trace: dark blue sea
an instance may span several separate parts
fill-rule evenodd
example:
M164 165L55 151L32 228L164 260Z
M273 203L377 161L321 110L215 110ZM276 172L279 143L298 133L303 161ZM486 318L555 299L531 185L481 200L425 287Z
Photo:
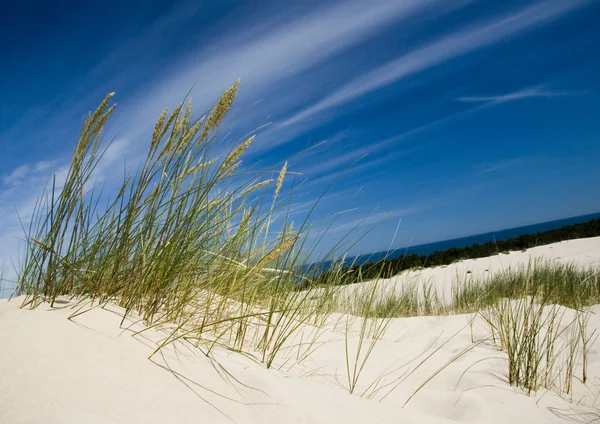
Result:
M392 259L408 254L428 255L436 251L443 251L452 248L460 248L470 246L474 244L481 244L492 241L499 241L513 238L527 234L533 234L563 227L592 220L600 217L600 213L591 214L535 224L526 226L507 229L481 234L426 244L401 248L395 250L390 252L378 252L366 255L361 255L346 259L347 264L353 263L359 265L369 262L376 262L385 258ZM324 263L318 267L323 270L328 268L329 263Z

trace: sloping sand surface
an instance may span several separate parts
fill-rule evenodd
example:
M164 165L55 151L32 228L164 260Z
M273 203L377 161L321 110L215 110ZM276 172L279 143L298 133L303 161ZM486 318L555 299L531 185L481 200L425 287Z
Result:
M333 317L329 325L321 330L317 341L309 347L292 346L273 368L267 369L254 358L215 347L210 358L187 342L175 342L148 359L165 333L155 328L134 336L144 326L129 319L120 327L122 311L117 307L96 308L71 320L66 318L74 311L68 302L59 304L53 309L44 304L34 311L19 309L22 299L0 300L0 423L278 423L543 423L566 422L549 411L548 406L569 409L569 404L551 391L530 397L507 384L505 354L488 342L472 345L484 336L485 328L478 320L470 327L468 315L394 319L384 337L378 341L361 375L354 394L349 394L346 367L345 316ZM532 256L585 264L600 264L600 237L554 244L521 252L464 262L421 272L418 278L428 278L443 288L456 273L494 272L500 269L527 263ZM595 345L589 353L589 379L598 385L600 377L600 356ZM573 401L592 402L594 385L577 385ZM348 344L352 353L358 342L357 325L353 322ZM589 324L600 329L600 307L596 306ZM416 393L417 389L454 357L469 348ZM399 284L407 277L402 274L386 284ZM318 331L307 326L302 332ZM305 353L314 349L313 353L304 360ZM419 365L431 353L430 359Z
M521 268L546 262L572 263L585 268L592 266L600 266L600 237L570 240L537 247L521 251L514 251L483 258L465 260L449 265L404 272L392 278L378 281L378 288L383 292L400 288L405 284L415 284L420 285L425 282L431 284L442 298L447 301L451 299L452 282L458 279L473 278L483 278L491 276L496 273L517 268ZM360 289L367 289L370 283L364 283ZM350 285L347 290L353 290L359 285Z

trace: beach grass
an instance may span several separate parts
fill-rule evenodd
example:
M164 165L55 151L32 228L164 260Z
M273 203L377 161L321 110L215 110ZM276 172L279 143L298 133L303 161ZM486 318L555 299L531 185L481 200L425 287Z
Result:
M599 269L592 268L584 269L571 264L543 261L532 261L526 266L506 270L486 279L468 278L456 282L453 288L453 309L462 312L475 312L487 323L491 339L496 345L507 353L507 377L509 384L523 389L526 393L531 394L543 389L552 389L568 395L572 393L576 363L582 363L580 380L585 384L587 380L586 369L590 343L595 343L596 330L589 327L589 306L599 303L598 279L600 275Z
M594 267L584 268L571 263L564 263L538 259L532 260L526 265L510 269L505 269L486 278L468 276L464 278L455 280L453 284L453 309L458 311L469 312L478 310L496 304L499 300L509 298L520 298L524 296L534 296L548 304L557 304L576 309L600 303L600 269Z
M137 313L150 327L168 323L175 328L160 347L182 338L223 346L236 351L251 350L260 352L260 360L269 368L286 341L303 323L332 312L323 307L329 295L326 290L296 290L298 281L312 278L297 272L305 262L306 248L301 248L310 229L307 222L295 229L287 211L282 189L287 174L287 162L278 170L248 174L242 166L242 158L254 139L253 135L244 138L229 149L223 149L219 129L233 102L238 86L237 82L223 94L208 114L194 118L191 103L181 104L170 113L165 108L156 123L143 164L134 172L125 176L114 197L103 206L104 197L94 184L93 175L106 149L102 139L103 128L115 109L110 94L85 121L65 181L52 181L37 203L27 235L27 250L19 276L16 293L25 296L23 306L32 308L43 302L53 305L58 297L66 296L99 304L113 302L125 309L123 320L130 314ZM73 317L87 309L74 311Z

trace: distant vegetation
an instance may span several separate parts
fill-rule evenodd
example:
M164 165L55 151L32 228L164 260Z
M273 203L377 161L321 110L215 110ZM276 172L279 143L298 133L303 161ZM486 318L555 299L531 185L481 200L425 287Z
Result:
M329 273L338 274L339 284L350 284L377 278L389 278L409 269L448 265L461 260L486 257L511 251L520 251L530 248L566 240L600 236L600 219L594 219L587 222L571 225L548 231L521 235L517 237L505 240L473 245L461 248L452 248L427 255L411 254L392 259L386 259L377 262L351 266L340 269L330 270L323 273L317 282L327 282L331 281Z

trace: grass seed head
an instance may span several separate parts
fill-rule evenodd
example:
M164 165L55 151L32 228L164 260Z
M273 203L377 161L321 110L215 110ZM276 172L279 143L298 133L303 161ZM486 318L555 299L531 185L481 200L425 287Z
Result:
M254 136L252 136L247 139L231 153L227 157L223 162L222 169L226 169L239 159L242 155L247 149L254 139Z
M278 176L276 185L275 194L275 198L277 197L281 189L282 185L284 181L287 170L287 161L286 161L283 166Z
M163 126L165 122L168 111L168 107L165 107L161 113L160 117L157 121L153 132L151 144L151 150L153 150L157 147L160 142Z
M226 90L220 98L210 114L205 127L202 134L202 139L211 131L218 127L222 121L229 110L232 104L238 89L239 84L239 80L235 82L233 86Z

